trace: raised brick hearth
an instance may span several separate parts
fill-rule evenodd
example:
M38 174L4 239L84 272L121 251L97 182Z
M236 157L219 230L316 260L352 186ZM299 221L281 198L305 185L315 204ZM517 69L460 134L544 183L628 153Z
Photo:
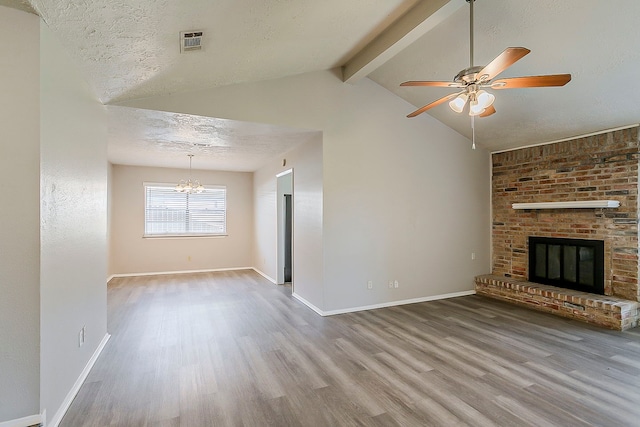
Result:
M617 330L624 330L638 326L640 314L640 303L620 298L593 294L529 282L519 279L509 278L492 275L485 275L476 277L476 291L478 295L483 295L561 316L575 319Z
M524 304L526 300L532 307L616 329L622 329L637 325L637 304L640 299L640 289L638 284L638 195L639 127L634 127L542 146L530 147L492 155L492 206L493 214L492 243L493 247L492 276L482 276L476 279L477 293ZM528 236L600 240L604 242L604 297L567 290L557 301L546 301L558 288L528 283ZM584 201L585 200L616 200L620 202L620 208L549 209L543 210L513 210L512 203ZM621 321L615 311L624 300L630 302L630 312L636 307L636 320ZM568 310L565 302L574 303L564 298L576 298L589 302L584 309ZM590 308L608 307L606 301L617 301L600 315ZM531 298L532 292L540 298Z

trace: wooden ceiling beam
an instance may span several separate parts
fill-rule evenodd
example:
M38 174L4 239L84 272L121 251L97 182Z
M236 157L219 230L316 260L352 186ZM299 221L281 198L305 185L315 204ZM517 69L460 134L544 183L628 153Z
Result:
M342 68L344 82L354 83L371 73L398 53L446 19L466 4L466 0L422 0L401 17L389 26L371 42L349 60Z

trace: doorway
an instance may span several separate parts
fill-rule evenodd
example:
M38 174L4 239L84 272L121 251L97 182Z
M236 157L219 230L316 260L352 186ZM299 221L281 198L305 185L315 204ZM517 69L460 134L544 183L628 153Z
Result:
M292 283L292 207L292 194L284 194L284 227L285 231L284 240L284 279L285 283Z
M294 265L293 258L293 251L294 223L293 218L294 214L293 203L293 170L291 169L277 175L277 269L276 280L278 284L291 283L293 288Z

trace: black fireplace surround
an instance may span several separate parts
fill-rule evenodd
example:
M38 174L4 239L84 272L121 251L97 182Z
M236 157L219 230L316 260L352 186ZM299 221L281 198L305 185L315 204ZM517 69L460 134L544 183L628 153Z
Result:
M559 287L604 295L604 242L600 240L568 239L562 238L537 237L529 236L529 281Z

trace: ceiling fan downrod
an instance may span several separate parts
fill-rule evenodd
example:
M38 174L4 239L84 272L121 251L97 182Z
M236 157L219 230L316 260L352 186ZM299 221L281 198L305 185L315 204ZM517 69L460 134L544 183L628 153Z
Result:
M469 66L471 70L474 66L474 15L473 8L475 0L466 0L470 5L470 28L469 32L470 36L470 64ZM474 150L476 149L475 138L475 116L471 116L472 140L472 149Z
M474 66L474 15L473 8L475 0L466 0L470 5L470 64L470 68Z

